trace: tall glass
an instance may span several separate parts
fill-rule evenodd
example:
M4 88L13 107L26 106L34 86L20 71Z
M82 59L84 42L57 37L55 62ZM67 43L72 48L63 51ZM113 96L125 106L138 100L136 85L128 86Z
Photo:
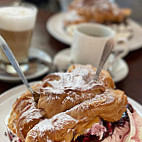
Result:
M1 35L5 40L11 49L16 58L19 63L22 70L24 71L28 70L29 67L28 62L28 54L31 42L32 34L35 24L37 12L37 8L34 6L30 4L26 3L20 3L22 4L10 5L4 5L0 7L0 33ZM11 73L15 73L15 71L13 68L5 55L1 49L0 53L1 61L1 68L3 68L6 72Z

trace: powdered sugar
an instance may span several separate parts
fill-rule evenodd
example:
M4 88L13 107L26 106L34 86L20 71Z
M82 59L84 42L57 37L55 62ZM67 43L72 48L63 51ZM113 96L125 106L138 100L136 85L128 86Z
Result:
M82 16L78 15L77 11L73 10L71 11L69 11L65 18L65 20L72 21L79 20L83 20L85 18Z
M36 125L33 128L29 134L30 135L33 137L34 133L34 131L36 135L36 131L40 132L39 136L41 137L45 135L45 133L50 132L48 133L52 132L50 133L57 131L55 132L59 131L64 130L62 131L67 131L67 133L72 131L72 127L74 127L77 122L77 120L76 120L70 116L64 113L60 113L58 114L53 117L51 118L53 119L45 119L41 121ZM49 138L48 139L49 141Z
M53 78L53 79L52 81L49 74L49 78L48 78L43 82L43 86L44 86L42 89L43 92L47 92L55 94L62 94L66 92L66 93L70 94L70 92L77 91L86 91L90 89L91 89L96 86L101 85L100 83L96 82L93 80L93 76L89 75L89 72L87 70L83 70L82 72L83 73L79 75L76 73L77 74L73 73L58 73L52 74L51 78L52 77L55 76L55 78L58 77L59 79L57 80ZM48 85L45 85L46 84Z
M29 123L33 121L34 120L40 120L41 117L42 119L42 117L45 112L43 110L36 108L36 104L33 99L32 101L33 101L32 103L30 98L29 100L29 104L26 106L28 106L27 109L23 108L23 110L26 110L22 112L19 118L19 122L22 124L23 123ZM22 127L21 129L23 129Z
M69 101L72 102L74 102L74 98L73 98L69 96L67 96L62 103L64 104L65 103ZM77 97L76 100L78 99Z
M73 3L73 7L76 7L81 9L82 8L91 9L93 11L98 10L102 10L100 11L104 10L104 12L110 10L108 11L113 11L115 15L116 14L119 14L120 11L118 7L115 3L111 2L108 0L83 0L78 3Z

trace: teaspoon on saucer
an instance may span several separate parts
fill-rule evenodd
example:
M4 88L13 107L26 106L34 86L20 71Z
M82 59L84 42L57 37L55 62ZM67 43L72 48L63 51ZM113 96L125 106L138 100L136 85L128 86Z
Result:
M21 70L18 63L13 54L11 50L6 42L2 37L1 35L0 38L0 47L6 55L12 65L16 71L20 78L27 88L32 94L35 102L39 102L38 101L40 94L34 91L30 85L29 84L24 74Z

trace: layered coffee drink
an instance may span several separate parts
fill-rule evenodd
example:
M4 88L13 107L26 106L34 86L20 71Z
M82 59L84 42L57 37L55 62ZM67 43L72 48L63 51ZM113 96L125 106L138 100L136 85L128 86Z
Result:
M19 63L19 64L23 64L27 63L28 59L28 51L30 46L32 35L33 29L35 25L37 10L35 7L23 6L8 6L6 7L1 7L0 10L0 33L1 35L5 40L11 49L16 58ZM8 64L9 64L9 61L1 49L1 59L3 63Z

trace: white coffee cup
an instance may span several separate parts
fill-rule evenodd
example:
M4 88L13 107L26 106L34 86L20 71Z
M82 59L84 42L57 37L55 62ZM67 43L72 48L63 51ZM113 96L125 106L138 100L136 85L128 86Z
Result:
M97 67L101 58L102 54L102 53L104 49L105 44L108 40L113 38L115 34L115 32L111 29L110 28L100 24L88 23L82 23L84 24L79 24L76 28L74 32L73 42L71 48L71 57L74 63L87 64L91 64L96 67ZM105 64L105 70L106 68L107 64L106 66Z

